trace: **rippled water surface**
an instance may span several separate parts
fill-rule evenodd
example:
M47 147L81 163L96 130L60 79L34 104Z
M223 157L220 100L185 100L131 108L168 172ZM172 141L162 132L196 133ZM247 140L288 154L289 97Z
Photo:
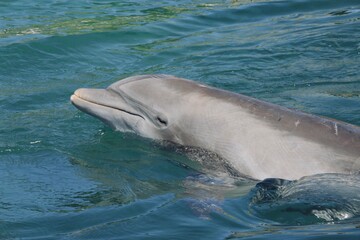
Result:
M165 73L196 80L209 85L248 95L282 105L360 125L360 1L305 0L263 1L238 0L226 1L131 1L91 0L83 1L57 0L19 1L1 0L0 8L0 239L232 239L360 239L360 175L326 174L306 177L297 181L270 179L261 182L220 175L212 167L213 155L197 150L183 149L131 135L114 132L99 121L78 111L69 102L70 94L79 87L105 87L121 78L141 74Z

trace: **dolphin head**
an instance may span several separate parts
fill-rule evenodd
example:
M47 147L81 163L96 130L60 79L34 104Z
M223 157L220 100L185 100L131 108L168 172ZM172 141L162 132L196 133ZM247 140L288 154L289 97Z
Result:
M175 77L166 75L144 75L140 76L130 77L116 82L105 89L95 89L81 88L75 91L71 97L71 101L78 109L99 119L114 129L124 132L132 132L148 138L170 140L178 143L175 131L178 125L183 119L184 115L182 110L186 106L194 82L181 80Z

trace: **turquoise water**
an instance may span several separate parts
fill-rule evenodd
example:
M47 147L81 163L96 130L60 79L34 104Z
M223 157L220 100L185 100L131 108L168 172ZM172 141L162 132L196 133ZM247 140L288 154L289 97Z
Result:
M82 87L105 87L122 78L140 74L166 73L194 80L282 105L360 125L360 1L311 0L287 1L257 1L243 0L221 1L129 1L125 2L93 0L81 1L60 0L17 1L1 0L0 8L0 239L292 239L360 239L360 176L327 174L309 177L293 182L277 179L271 179L260 182L212 174L212 155L195 150L189 150L113 131L94 118L80 112L70 104L69 97L75 89Z

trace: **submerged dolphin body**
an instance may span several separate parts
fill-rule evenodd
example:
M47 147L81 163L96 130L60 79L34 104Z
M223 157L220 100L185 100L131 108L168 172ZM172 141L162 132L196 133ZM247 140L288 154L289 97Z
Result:
M256 179L273 178L297 179L304 176L322 173L352 173L360 170L360 128L356 126L335 120L321 117L286 108L249 97L203 85L196 82L167 75L145 75L126 78L111 85L106 89L78 89L71 97L72 103L79 109L101 120L115 129L124 132L133 132L147 138L167 140L181 145L199 147L216 153L227 161L240 173Z

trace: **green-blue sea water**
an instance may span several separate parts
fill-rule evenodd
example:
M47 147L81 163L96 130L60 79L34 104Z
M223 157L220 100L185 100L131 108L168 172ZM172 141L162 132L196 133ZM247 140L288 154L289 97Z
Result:
M132 135L113 131L97 120L79 111L70 104L69 97L79 87L105 87L118 80L132 75L163 73L191 79L216 87L244 94L284 106L360 125L360 0L354 0L204 0L167 1L63 0L0 0L0 239L280 239L360 239L360 176L331 174L306 177L298 181L270 179L261 182L252 180L215 176L212 172L212 155L201 151L184 149Z

